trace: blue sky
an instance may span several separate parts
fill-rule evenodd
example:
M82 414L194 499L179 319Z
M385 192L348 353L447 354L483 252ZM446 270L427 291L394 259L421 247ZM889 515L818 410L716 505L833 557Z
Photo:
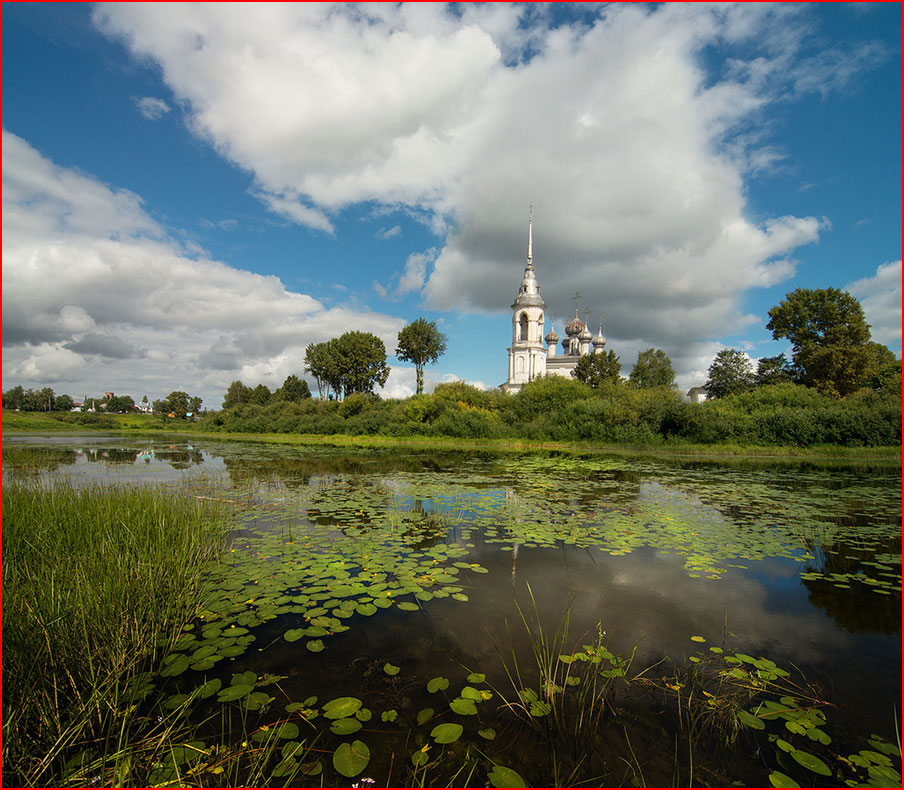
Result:
M726 346L744 349L755 359L788 350L766 332L767 310L795 288L846 287L862 301L875 338L901 355L901 8L899 4L588 5L334 5L6 4L3 9L3 386L50 387L77 397L111 391L154 399L184 389L216 408L231 380L278 387L288 374L302 375L304 348L355 328L383 338L393 372L383 395L400 398L414 391L414 370L393 357L398 329L419 316L437 321L450 340L446 355L426 372L427 389L453 377L492 387L506 378L511 309L525 265L528 206L534 205L534 267L558 334L573 313L575 290L594 332L599 324L628 374L640 349L663 347L673 360L682 389L702 383L715 352Z

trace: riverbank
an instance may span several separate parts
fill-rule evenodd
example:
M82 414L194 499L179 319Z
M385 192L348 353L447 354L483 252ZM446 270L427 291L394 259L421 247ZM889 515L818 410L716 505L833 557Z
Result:
M109 431L131 436L138 434L156 436L172 434L232 442L265 443L283 445L313 445L358 448L399 448L509 452L566 452L580 454L603 454L673 460L716 461L761 461L771 463L797 463L901 466L901 447L849 447L830 445L811 447L722 444L700 444L672 441L657 445L640 445L519 439L465 439L439 436L405 437L262 433L236 433L200 431L196 424L171 420L161 426L157 417L108 414L106 418L117 426L68 425L39 414L21 413L10 419L4 414L3 435L13 437L34 434L62 436L95 431Z

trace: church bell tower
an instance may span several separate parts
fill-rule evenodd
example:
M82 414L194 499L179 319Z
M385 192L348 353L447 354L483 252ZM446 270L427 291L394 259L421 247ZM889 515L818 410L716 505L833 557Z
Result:
M543 339L545 303L540 295L540 290L532 264L532 208L529 217L529 229L527 262L519 292L511 306L513 311L512 326L512 344L508 351L509 368L507 381L503 388L512 391L517 391L527 382L543 376L546 372L546 358L547 354Z

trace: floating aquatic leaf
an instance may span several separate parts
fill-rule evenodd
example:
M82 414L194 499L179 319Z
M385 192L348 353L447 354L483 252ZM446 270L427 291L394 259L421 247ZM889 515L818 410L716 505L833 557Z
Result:
M358 775L365 769L370 760L370 751L366 744L358 740L354 740L351 744L343 743L335 750L332 760L334 769L343 776L350 778Z
M466 602L470 599L465 593L452 593L451 597L456 600Z
M536 717L540 717L548 715L551 711L551 706L548 702L538 700L530 702L530 715Z
M171 696L164 701L163 707L168 710L173 710L183 705L189 700L190 696L187 694L177 694Z
M805 768L815 773L826 776L831 776L831 770L821 759L810 753L799 749L795 749L789 753L793 759Z
M303 754L305 750L305 746L303 743L296 741L290 741L283 745L281 751L283 759L299 756Z
M477 701L482 701L483 697L480 691L470 686L465 686L460 693L461 698Z
M486 740L494 740L496 736L496 731L492 728L486 728L478 730L478 735Z
M318 639L317 640L313 640L306 643L306 648L310 651L316 653L320 652L324 650L325 646L322 640Z
M435 726L430 734L437 743L442 744L448 744L457 741L463 733L463 727L455 723L445 723Z
M765 724L761 719L743 710L738 710L736 715L740 723L748 727L755 729L765 729Z
M799 784L782 772L774 771L769 775L769 779L772 785L777 788L800 788Z
M479 673L472 673L468 675L467 679L469 683L483 683L486 677L485 674Z
M517 772L512 769L496 765L488 775L489 780L494 787L501 788L523 788L527 786L525 780Z
M705 637L699 636L691 636L691 641L699 642L702 643L706 641Z
M181 674L189 668L189 657L183 654L178 654L168 663L164 660L164 665L160 672L161 677L172 677Z
M254 687L250 684L235 684L227 687L218 692L217 696L217 700L221 702L226 702L238 700L250 693Z
M216 678L206 682L203 686L200 687L199 696L202 700L211 697L221 689L222 685L222 679Z
M446 690L449 686L449 679L439 676L428 681L427 688L428 693L433 693Z
M416 720L418 725L422 725L428 721L433 717L434 713L434 708L423 708L418 712L416 716Z
M457 698L450 702L450 708L456 713L462 715L473 715L477 713L477 709L474 701L470 699Z
M345 718L352 715L361 708L362 704L361 700L353 697L340 697L332 700L323 705L323 714L326 718L333 719Z
M395 709L391 709L381 713L381 720L384 722L392 722L396 721L398 714Z
M257 680L257 674L253 671L250 670L242 673L233 674L231 680L231 685L246 684L255 684Z
M410 602L401 602L396 605L399 609L407 611L416 611L420 608L417 604Z
M361 605L356 606L355 611L360 614L366 616L370 616L377 612L377 607L370 603L360 604Z
M390 676L394 676L398 674L401 668L390 663L386 663L383 668L384 673Z
M334 734L341 735L347 735L359 731L362 727L361 722L356 718L341 718L332 722L330 729Z
M425 764L429 761L429 758L425 751L417 750L411 754L411 761L415 768L420 767Z
M372 712L367 708L362 707L357 711L355 712L355 716L359 721L366 722L371 720L372 716Z

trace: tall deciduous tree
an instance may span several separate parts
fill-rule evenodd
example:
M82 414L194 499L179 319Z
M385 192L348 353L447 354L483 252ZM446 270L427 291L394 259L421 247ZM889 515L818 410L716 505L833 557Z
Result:
M179 418L184 418L189 409L189 395L183 391L173 391L165 398L165 408L168 413L172 413Z
M402 329L398 334L398 341L395 355L402 361L412 362L415 366L416 372L416 394L421 394L423 390L423 372L425 364L432 364L445 352L447 343L447 338L437 327L436 323L419 317Z
M607 384L618 384L621 380L620 372L621 368L620 360L613 350L601 353L584 355L580 358L572 373L573 378L597 389Z
M307 382L292 374L285 379L284 384L273 393L273 401L281 401L300 402L311 397L311 394Z
M675 387L675 376L671 361L663 350L650 348L639 352L637 360L629 378L632 385L639 388L649 388L662 386L669 387Z
M787 294L782 302L769 310L770 321L766 325L776 340L784 338L791 342L793 363L800 370L802 383L836 395L846 395L860 388L878 369L876 354L870 346L870 331L859 301L845 291L834 288L822 289L797 289Z
M340 397L355 393L366 393L373 392L375 385L385 385L390 369L386 363L386 354L384 342L371 333L352 331L345 334L331 342L328 349L335 366L335 377L331 383Z
M272 394L268 387L264 384L259 384L250 391L248 398L248 403L264 406L268 405L271 399Z
M230 409L248 402L251 389L245 385L240 380L236 380L231 383L227 389L224 400L222 409Z
M755 376L752 363L747 355L736 349L723 349L716 354L708 372L709 377L705 385L710 398L719 398L751 389L755 381Z
M336 376L335 362L332 351L331 344L335 346L335 339L327 342L309 344L306 349L304 363L304 370L313 376L318 387L319 397L323 399L328 398Z
M776 356L770 357L766 357L759 359L755 376L756 387L774 384L794 381L794 370L783 353Z

